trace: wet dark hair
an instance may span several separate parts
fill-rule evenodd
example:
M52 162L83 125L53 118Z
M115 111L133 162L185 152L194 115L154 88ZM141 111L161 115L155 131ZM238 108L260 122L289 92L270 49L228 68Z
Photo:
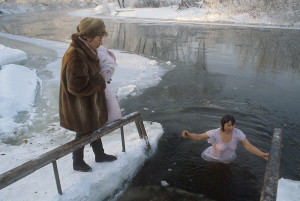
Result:
M224 126L226 123L231 121L233 126L235 123L235 119L233 115L229 114L225 114L222 118L221 121L222 131L224 131Z

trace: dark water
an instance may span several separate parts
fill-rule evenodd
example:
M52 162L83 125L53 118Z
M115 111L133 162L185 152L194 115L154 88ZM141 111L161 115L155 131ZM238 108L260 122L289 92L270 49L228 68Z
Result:
M110 47L117 49L123 49L149 56L153 56L166 61L170 60L176 64L176 68L165 75L159 85L147 90L140 96L131 98L122 103L127 112L140 111L145 119L162 123L164 130L164 135L160 141L157 154L145 165L134 179L128 191L130 194L133 187L157 185L164 180L174 187L198 194L203 194L207 197L217 200L227 200L248 201L259 200L262 187L266 163L263 159L251 155L240 145L237 150L238 158L229 165L211 164L205 161L200 157L203 150L210 145L206 142L193 142L182 139L180 134L183 129L201 133L219 126L220 117L226 113L232 113L237 119L237 127L244 131L250 142L264 151L268 153L274 128L282 128L284 133L280 177L296 180L300 180L300 138L298 134L300 130L299 114L300 110L300 30L290 30L217 26L211 26L140 23L136 24L120 24L117 37L112 36ZM146 200L135 191L135 196L128 196L126 192L119 200ZM164 200L175 200L169 197ZM145 106L150 110L142 110Z
M158 151L141 169L130 185L128 189L118 200L149 200L152 195L147 187L160 185L163 180L167 181L171 187L184 190L191 193L202 194L206 197L216 200L249 201L259 200L263 183L266 161L250 154L240 144L237 149L237 159L229 165L216 164L208 163L201 158L202 151L210 145L206 142L192 142L181 138L182 129L200 133L218 127L221 116L226 113L232 113L237 120L236 127L243 130L250 142L265 152L269 151L273 128L282 128L284 132L282 154L280 169L280 178L300 180L300 161L299 157L300 149L300 43L300 30L235 27L225 26L147 22L131 22L105 19L110 36L104 41L107 47L136 53L162 61L170 61L177 66L171 71L164 75L161 82L157 86L147 89L142 95L131 97L120 103L127 114L136 111L141 112L144 120L162 123L164 134L159 142ZM0 31L14 33L39 38L67 41L80 19L56 14L41 14L38 25L32 13L31 22L23 18L20 24L17 17L1 17ZM160 200L176 200L176 198L162 193ZM194 200L179 196L177 200ZM137 188L145 189L136 192L131 190ZM147 198L145 190L150 194ZM6 24L1 22L11 22Z

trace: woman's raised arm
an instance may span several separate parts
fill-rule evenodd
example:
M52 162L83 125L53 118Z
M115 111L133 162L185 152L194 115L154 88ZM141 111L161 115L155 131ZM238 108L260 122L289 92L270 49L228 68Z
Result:
M269 153L265 153L260 150L249 142L246 137L245 139L241 141L246 150L251 153L260 157L265 158L263 159L268 160L269 156Z
M209 135L208 137L207 133L199 134L194 133L190 133L186 130L183 130L182 133L182 137L188 139L195 141L205 140L209 138Z

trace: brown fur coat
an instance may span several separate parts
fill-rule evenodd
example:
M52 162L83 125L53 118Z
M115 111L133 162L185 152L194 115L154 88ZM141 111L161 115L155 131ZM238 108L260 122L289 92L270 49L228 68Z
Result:
M60 125L65 128L80 133L86 133L94 131L104 125L107 121L108 113L104 90L106 86L104 78L99 74L101 69L98 55L93 53L91 49L84 44L78 37L78 35L74 34L72 36L72 41L62 60L59 100L59 105Z

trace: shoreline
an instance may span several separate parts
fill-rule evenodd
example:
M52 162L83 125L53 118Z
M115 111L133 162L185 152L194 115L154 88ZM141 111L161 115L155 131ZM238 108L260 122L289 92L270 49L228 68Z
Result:
M67 11L66 16L81 17L89 16L91 17L107 19L114 19L122 21L133 22L144 22L155 23L187 24L198 25L213 26L236 27L249 28L272 29L295 30L300 30L300 26L276 25L270 24L248 23L244 23L226 22L226 20L222 21L217 21L219 20L213 22L196 20L186 19L177 20L175 19L165 19L157 17L157 18L130 17L113 15L106 15L102 13L88 14L70 14L73 13L77 13L81 11L85 13L90 12L95 12L95 7L86 7L80 8L68 7L63 8L55 9L39 9L13 13L11 10L7 9L11 13L5 14L5 13L1 15L1 10L5 10L4 8L0 8L0 18L3 17L13 15L19 15L31 13L40 12ZM131 8L132 12L140 8ZM117 9L120 10L122 9Z

